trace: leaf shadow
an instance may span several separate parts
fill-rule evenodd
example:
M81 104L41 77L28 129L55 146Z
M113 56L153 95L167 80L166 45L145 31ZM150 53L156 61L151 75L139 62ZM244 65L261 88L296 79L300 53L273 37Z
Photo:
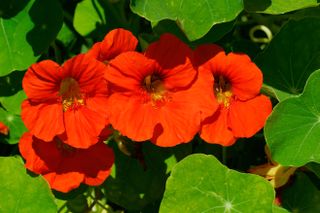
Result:
M20 11L24 9L30 1L31 0L4 0L0 1L0 17L4 19L9 19L17 15Z

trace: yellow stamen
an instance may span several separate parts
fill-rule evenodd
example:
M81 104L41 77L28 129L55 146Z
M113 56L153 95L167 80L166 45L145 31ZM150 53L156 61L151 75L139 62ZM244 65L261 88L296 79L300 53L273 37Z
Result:
M228 108L230 105L231 100L233 96L233 94L231 90L231 85L222 75L218 75L220 76L215 77L214 90L217 101L219 104L223 104L225 108Z
M149 76L145 77L143 84L144 89L149 93L153 104L156 105L156 102L165 100L166 90L161 79L158 76L154 75L147 75Z
M83 94L81 94L80 88L78 82L74 79L69 77L64 79L63 79L60 85L59 95L62 97L62 101L63 109L64 112L71 108L73 109L81 105L84 105L85 103L84 99Z

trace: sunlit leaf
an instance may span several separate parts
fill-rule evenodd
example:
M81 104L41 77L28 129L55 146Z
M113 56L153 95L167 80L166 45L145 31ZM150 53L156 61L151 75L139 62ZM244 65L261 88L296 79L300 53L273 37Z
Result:
M166 188L160 208L160 213L190 212L215 212L219 213L228 212L272 212L272 205L274 198L274 192L272 186L262 178L255 175L242 173L229 169L220 163L215 157L202 154L195 154L185 158L174 167L171 174L166 184Z
M13 113L6 111L1 108L0 109L0 121L4 123L5 125L9 127L9 135L10 136L6 137L6 142L10 144L15 144L19 142L19 140L23 133L27 131L27 130L21 119L20 115L17 115Z
M40 176L36 177L32 177L28 175L26 170L23 164L19 159L12 157L0 157L0 195L1 199L0 206L0 212L44 212L53 213L57 212L57 208L52 194L47 182Z

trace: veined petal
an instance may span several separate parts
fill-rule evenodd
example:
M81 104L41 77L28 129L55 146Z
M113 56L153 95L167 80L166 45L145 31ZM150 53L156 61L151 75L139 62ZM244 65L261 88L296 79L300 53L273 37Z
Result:
M137 52L127 52L121 54L117 57L111 61L105 73L105 78L117 87L123 88L127 90L132 90L136 91L141 89L143 84L144 78L158 70L159 70L157 63L153 60L148 59L143 55Z
M120 29L115 29L109 32L101 43L100 46L100 52L98 58L98 60L103 61L109 61L113 59L120 54L124 52L130 51L134 51L135 50L138 43L138 41L134 35L129 31L124 29L118 28Z
M44 101L52 99L58 99L59 84L61 80L61 70L60 66L56 63L50 60L45 60L38 63L32 65L27 71L23 79L22 84L24 90L28 98L31 99Z
M22 108L21 117L24 123L31 133L37 137L45 141L50 141L57 135L62 134L65 130L63 120L63 114L62 105L58 103L45 103L35 104L31 102L33 101L26 99L22 104Z
M163 34L160 38L160 40L150 44L145 53L146 56L153 59L157 61L161 68L161 75L164 80L165 87L168 89L176 89L187 88L192 83L196 76L196 71L193 66L191 62L192 52L190 48L176 37L170 34Z
M89 109L83 106L75 110L69 110L64 113L64 121L66 132L67 138L61 137L64 142L69 145L76 148L81 148L85 149L97 143L99 139L99 135L106 125L106 118L102 116L98 113Z
M106 83L102 80L106 67L103 63L98 61L87 55L83 54L80 54L68 60L63 64L62 69L62 74L64 78L72 78L76 80L80 87L81 92L88 94L89 93L95 92L98 84L104 84L106 87Z
M220 109L212 116L205 119L202 123L200 133L200 137L204 140L209 143L215 144L219 144L225 146L229 146L235 143L236 139L233 134L231 130L229 129L227 124L228 116L228 111L225 107L220 107Z
M260 95L256 97L247 101L235 101L230 105L228 119L228 125L232 131L235 137L251 137L263 127L267 118L272 110L272 106L271 102L269 98L263 95Z
M220 71L222 75L226 76L230 81L232 89L232 93L235 95L236 99L245 100L251 99L259 94L262 86L263 78L262 73L259 68L255 65L247 55L243 54L229 53L227 56L223 69Z

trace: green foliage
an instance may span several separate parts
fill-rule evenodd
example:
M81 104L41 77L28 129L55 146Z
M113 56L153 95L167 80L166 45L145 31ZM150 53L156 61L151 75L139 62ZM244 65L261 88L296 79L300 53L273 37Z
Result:
M23 163L18 159L14 157L0 157L0 195L1 199L0 206L0 212L44 212L53 213L58 211L54 202L54 198L50 190L46 181L40 176L36 177L32 177L26 173Z
M282 194L281 194L283 206L292 212L297 213L312 213L319 212L320 210L320 191L311 181L306 174L299 172L301 173L297 173L295 181L292 186L284 190Z
M62 25L62 8L57 0L44 1L38 0L34 0L24 1L20 0L17 2L10 0L8 1L2 1L0 4L0 22L1 26L0 31L0 45L1 49L0 54L0 62L1 66L0 71L0 76L6 75L15 70L24 70L27 68L39 58L40 54L46 51L52 41L54 40Z
M194 1L190 0L186 1L181 0L177 1L169 0L156 0L152 1L144 0L131 0L131 9L140 16L144 17L152 22L152 25L156 25L160 20L168 19L176 21L188 38L192 41L200 38L206 34L210 29L213 26L220 23L231 21L242 11L243 7L242 1L226 1L222 0L210 1Z
M28 130L26 128L22 121L20 116L10 112L6 111L1 108L0 109L0 121L2 121L5 125L9 127L9 137L5 137L5 142L9 143L10 144L17 144L22 134Z
M264 82L272 88L278 100L282 101L292 95L300 94L302 91L306 81L311 73L320 67L320 23L319 19L313 18L308 18L297 21L291 21L284 26L281 30L274 38L264 52L257 57L256 62L263 72L264 76Z
M75 28L80 34L84 36L87 35L96 29L97 25L101 24L99 25L105 24L106 21L104 16L104 12L102 7L98 1L99 0L85 0L79 3L78 2L75 12L73 23Z
M262 178L254 175L241 173L229 169L220 163L215 157L202 154L195 154L185 158L173 168L171 175L168 179L166 186L166 190L160 208L161 213L187 212L271 212L274 196L274 192L270 184Z
M320 101L320 89L319 85L320 81L320 69L312 74L308 80L304 90L301 96L289 98L278 104L274 109L265 126L265 134L266 140L270 148L273 159L283 165L290 166L301 166L311 161L320 162L320 151L319 153L320 146L319 142L320 132L320 105L318 104Z

